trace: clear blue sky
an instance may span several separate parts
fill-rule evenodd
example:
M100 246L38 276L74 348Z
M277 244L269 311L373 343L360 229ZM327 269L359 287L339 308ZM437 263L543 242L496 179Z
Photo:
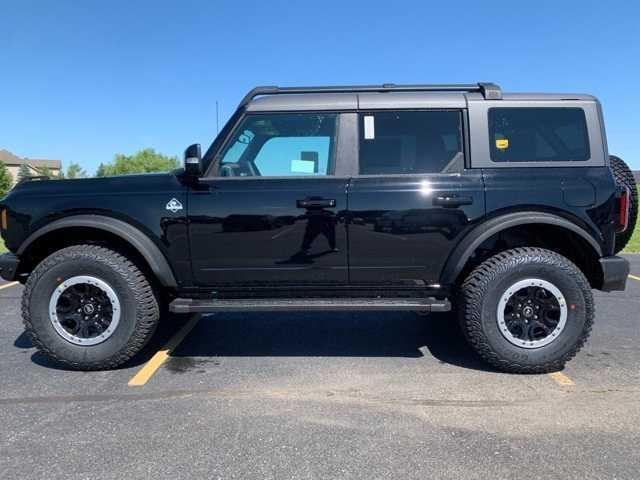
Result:
M199 142L206 148L216 133L215 102L219 100L221 125L247 90L258 84L298 85L396 82L417 83L495 81L508 91L558 91L596 94L603 103L610 149L640 170L640 5L634 1L439 2L417 1L209 1L57 1L0 0L0 146L22 156L76 161L91 171L117 153L129 153L150 146L164 153L179 155L188 143Z

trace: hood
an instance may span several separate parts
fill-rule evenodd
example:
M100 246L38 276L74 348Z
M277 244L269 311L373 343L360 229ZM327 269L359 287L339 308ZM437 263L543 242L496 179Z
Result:
M175 173L158 173L132 174L118 176L55 180L32 180L19 183L10 191L5 199L15 196L30 195L91 194L106 194L110 192L118 193L135 192L160 189L165 185L174 184L176 180Z

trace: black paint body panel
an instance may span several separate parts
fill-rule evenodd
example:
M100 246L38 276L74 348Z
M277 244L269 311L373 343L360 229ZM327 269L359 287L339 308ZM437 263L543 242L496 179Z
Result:
M608 167L586 167L582 168L468 169L458 174L448 174L353 177L206 179L190 184L171 174L130 176L68 181L33 181L18 186L2 203L7 209L10 227L5 234L6 246L15 253L32 233L56 220L77 215L99 215L124 221L149 237L167 259L179 289L191 293L216 289L284 289L345 289L370 287L383 292L398 289L429 291L448 286L441 275L456 246L486 220L514 212L545 212L567 220L591 235L603 256L613 255L615 184ZM434 204L434 198L445 196L469 197L470 204L451 207ZM299 200L335 200L334 207L301 207ZM165 208L171 199L176 199L184 209L173 212Z
M484 215L484 196L481 170L469 170L461 174L436 174L426 175L361 177L352 179L349 188L349 200L350 278L352 282L369 284L382 283L399 283L421 285L438 284L441 270L451 251L469 227ZM462 196L471 198L471 204L457 207L439 206L434 199L445 196Z
M187 189L174 174L165 173L73 180L37 181L26 182L14 188L1 203L7 208L9 227L3 234L8 249L17 252L28 238L40 229L62 218L84 215L95 215L120 220L130 225L148 237L166 258L179 286L191 284L191 272L186 218L187 202ZM170 199L175 199L183 206L182 210L171 212L165 208Z
M566 219L584 230L595 239L600 246L603 255L613 255L616 224L613 215L616 199L616 188L615 181L608 167L578 167L538 168L530 167L526 169L515 168L483 169L486 199L486 216L490 218L515 211L536 211L550 213Z
M299 284L345 285L348 281L347 253L348 249L345 216L347 205L347 179L331 177L312 178L262 179L243 178L233 179L206 179L190 191L189 216L193 273L196 285L207 287L266 285L274 287ZM313 201L313 199L334 201L335 207L301 207L300 201Z
M616 184L608 166L519 167L470 168L484 163L468 132L474 122L464 124L465 167L459 173L358 176L358 128L354 113L342 114L338 133L335 170L342 177L254 177L186 179L181 172L77 180L33 181L18 185L0 203L7 212L8 228L1 232L9 251L19 254L29 246L24 243L40 229L60 219L81 215L94 215L123 221L151 240L174 275L178 295L206 297L229 289L237 296L250 296L259 291L279 291L285 296L299 291L303 295L321 290L339 295L369 290L382 297L401 290L418 291L422 295L445 296L459 270L450 272L464 248L489 220L499 224L501 216L518 213L524 216L540 213L552 215L588 236L600 257L613 256L616 221ZM206 154L202 165L208 172L232 127L246 113L239 109ZM465 120L469 112L456 103L446 108L459 108Z

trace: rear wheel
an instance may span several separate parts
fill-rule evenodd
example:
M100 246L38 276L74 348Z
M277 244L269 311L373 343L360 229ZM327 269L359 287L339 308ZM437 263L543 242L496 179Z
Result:
M488 259L474 270L462 284L459 302L459 312L462 329L469 343L484 360L500 370L519 373L540 373L559 370L577 353L587 339L593 324L594 311L592 294L588 281L576 266L563 256L548 250L537 248L518 248L500 253Z
M637 220L638 210L638 190L633 173L626 163L618 157L614 156L610 156L610 165L617 183L628 188L631 196L630 201L629 217L628 228L623 232L617 233L615 240L615 254L624 249L633 234Z
M48 357L71 368L83 370L97 370L117 367L131 358L148 342L156 328L159 316L159 305L151 286L141 271L125 257L107 248L91 245L77 245L59 250L42 261L31 274L25 286L22 302L22 312L24 324L36 347Z

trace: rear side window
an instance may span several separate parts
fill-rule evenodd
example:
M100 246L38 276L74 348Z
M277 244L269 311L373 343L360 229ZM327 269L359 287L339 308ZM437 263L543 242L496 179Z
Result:
M548 107L515 107L511 108L490 108L488 112L491 159L495 162L537 162L585 161L590 159L589 141L584 110L580 108Z
M460 111L386 111L360 114L360 146L359 171L362 175L407 174L423 174L459 171L463 167L464 159L462 152L461 115Z

